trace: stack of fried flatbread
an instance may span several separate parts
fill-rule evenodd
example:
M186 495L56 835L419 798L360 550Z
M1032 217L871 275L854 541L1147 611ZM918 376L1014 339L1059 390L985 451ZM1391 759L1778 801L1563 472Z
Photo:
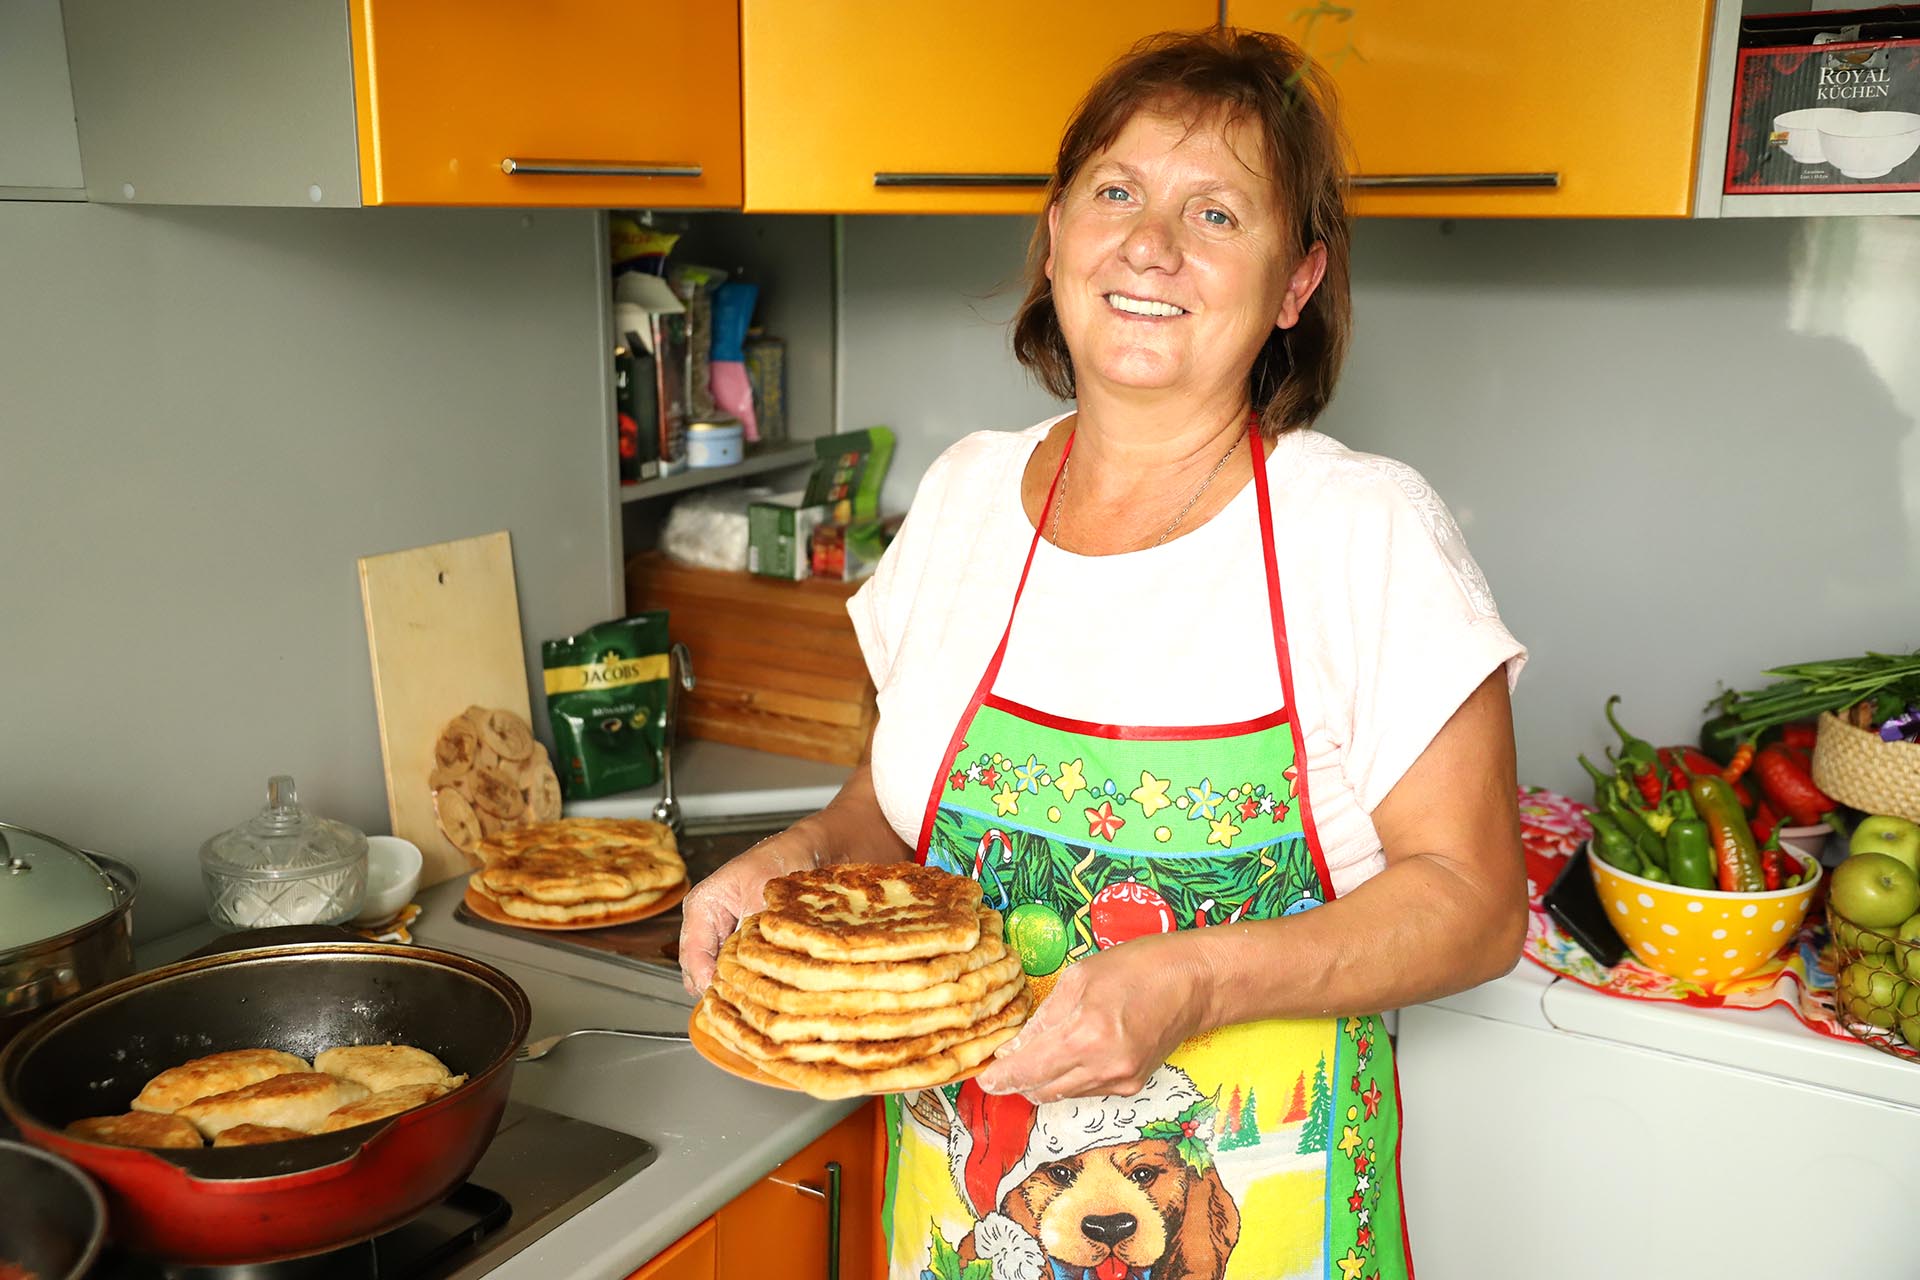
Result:
M653 906L685 884L686 871L671 830L662 823L646 820L574 818L505 830L480 842L476 850L483 866L469 879L472 889L510 917L535 923L577 925L617 921Z
M559 783L543 745L535 738L526 719L510 711L474 706L447 723L434 745L434 766L429 776L438 826L449 842L473 860L477 845L486 837L532 823L559 819L562 810Z
M719 952L716 977L695 1012L696 1025L765 1072L819 1098L836 1098L909 1090L947 1082L972 1070L1017 1032L1032 1008L1019 958L1005 946L1001 916L982 905L978 883L937 870L905 863L885 866L845 865L794 873L767 884L764 910L745 919Z
M123 1146L197 1148L210 1139L215 1146L247 1145L289 1140L364 1124L409 1110L452 1091L467 1080L464 1075L453 1075L435 1055L409 1045L338 1046L321 1052L311 1065L293 1054L266 1048L232 1050L203 1057L163 1071L148 1082L125 1115L92 1117L72 1122L66 1132L89 1140Z

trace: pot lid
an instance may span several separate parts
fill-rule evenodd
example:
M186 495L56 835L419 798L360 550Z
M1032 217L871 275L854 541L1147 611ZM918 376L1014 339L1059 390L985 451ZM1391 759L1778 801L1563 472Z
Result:
M113 883L97 865L83 853L51 837L23 828L0 822L0 951L58 936L104 916L116 908L119 898Z
M285 876L307 876L344 868L365 857L368 843L363 833L347 824L310 813L298 804L294 778L279 774L268 781L268 805L245 824L210 838L201 849L202 866L228 875L269 879Z

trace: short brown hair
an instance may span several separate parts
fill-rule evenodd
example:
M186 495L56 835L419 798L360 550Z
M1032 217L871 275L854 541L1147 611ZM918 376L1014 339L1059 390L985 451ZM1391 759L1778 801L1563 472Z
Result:
M1251 365L1248 390L1269 439L1287 428L1311 424L1331 399L1351 332L1349 281L1350 227L1346 205L1347 167L1335 117L1332 84L1299 47L1278 34L1225 28L1148 36L1106 70L1078 106L1063 135L1046 197L1049 210L1060 200L1086 163L1115 140L1137 111L1164 102L1201 113L1223 110L1228 120L1249 120L1260 129L1281 208L1294 228L1296 254L1319 242L1326 250L1326 274L1293 329L1273 331ZM1045 272L1050 240L1044 212L1029 245L1026 295L1013 323L1013 352L1049 392L1063 399L1075 396L1074 373Z

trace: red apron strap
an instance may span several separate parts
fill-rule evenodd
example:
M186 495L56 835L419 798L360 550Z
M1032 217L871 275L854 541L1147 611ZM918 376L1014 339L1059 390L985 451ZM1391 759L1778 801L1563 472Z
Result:
M930 791L914 852L915 861L924 863L946 776L945 770L952 765L963 744L963 737L997 679L1008 645L1017 607L1050 516L1074 441L1076 432L1070 431L1033 535L1008 613L1007 621L995 650L966 707L957 720L938 774Z
M1336 895L1315 822L1309 794L1309 767L1303 728L1293 681L1282 594L1277 565L1276 542L1270 500L1264 443L1256 426L1249 431L1264 565L1276 659L1289 724L1294 744L1295 784L1304 830L1315 868L1329 901Z

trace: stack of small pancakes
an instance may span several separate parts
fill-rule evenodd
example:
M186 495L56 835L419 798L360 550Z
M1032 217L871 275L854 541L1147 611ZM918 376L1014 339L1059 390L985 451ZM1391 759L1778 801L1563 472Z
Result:
M981 905L980 887L968 879L908 863L885 866L846 865L794 873L767 884L764 910L745 919L719 952L716 976L694 1015L699 1028L771 1076L820 1098L839 1098L916 1089L954 1080L981 1064L1020 1028L1032 1008L1019 958L1006 947L1000 914Z
M616 922L653 906L685 884L686 872L671 830L661 823L644 820L573 818L504 830L481 841L476 851L484 864L470 879L472 889L510 917L538 924L586 925L599 921Z

